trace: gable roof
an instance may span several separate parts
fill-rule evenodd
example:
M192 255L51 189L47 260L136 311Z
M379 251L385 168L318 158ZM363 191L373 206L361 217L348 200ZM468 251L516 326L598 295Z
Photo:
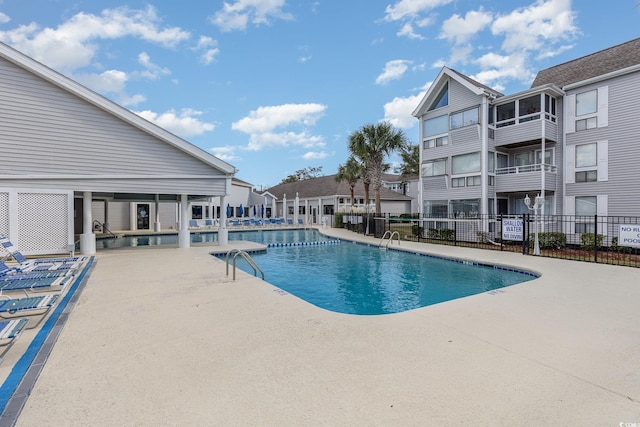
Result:
M443 79L449 78L456 81L477 95L487 94L493 97L500 97L502 94L487 86L478 82L473 79L445 66L441 70L436 78L416 108L411 114L415 117L419 117L426 111L440 91L443 85Z
M266 191L274 196L279 200L286 194L288 199L294 199L297 193L300 198L311 198L335 196L343 196L350 197L351 194L349 185L346 181L336 182L336 174L332 175L302 180L284 184L280 184L270 188ZM405 196L398 192L381 187L380 192L381 200L400 200L404 201L411 200L413 197ZM354 189L356 197L360 198L364 198L364 186L360 180L356 185ZM371 188L370 197L373 197L373 188Z
M547 84L554 84L562 88L573 83L579 82L634 66L640 64L640 37L633 40L608 48L574 60L540 71L534 80L531 87L541 86Z
M236 171L235 167L229 164L183 139L156 125L146 120L129 110L115 103L84 86L5 44L0 41L0 57L55 85L127 123L176 148L228 175L233 175Z

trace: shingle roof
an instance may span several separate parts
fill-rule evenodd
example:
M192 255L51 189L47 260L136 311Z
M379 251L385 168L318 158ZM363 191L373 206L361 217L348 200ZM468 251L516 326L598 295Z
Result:
M350 197L350 189L349 185L346 181L336 182L335 175L331 175L292 182L290 183L280 184L265 190L280 199L286 194L288 199L295 198L296 192L300 198L308 198L332 196L345 196ZM411 200L412 198L392 190L384 188L380 189L381 200ZM360 180L356 185L354 190L357 198L364 198L364 186ZM370 198L374 196L373 187L370 188Z
M531 87L536 87L548 84L554 84L560 87L601 75L626 68L631 66L640 64L640 38L632 40L574 60L540 71L534 80Z
M453 72L470 83L475 86L483 89L490 93L495 95L497 97L503 96L503 94L490 87L479 82L453 69L449 69Z

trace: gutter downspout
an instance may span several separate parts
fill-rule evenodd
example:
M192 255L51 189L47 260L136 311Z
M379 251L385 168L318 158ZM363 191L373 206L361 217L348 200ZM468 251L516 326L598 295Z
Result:
M487 163L488 155L488 98L486 94L482 94L481 123L479 126L481 142L481 201L480 212L483 218L482 225L482 231L489 232L488 221L488 161Z

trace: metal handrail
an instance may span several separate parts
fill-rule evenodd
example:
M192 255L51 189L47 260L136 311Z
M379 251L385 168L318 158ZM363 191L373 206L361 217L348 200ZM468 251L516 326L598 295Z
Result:
M388 248L389 245L392 241L394 236L397 236L398 245L400 245L400 236L398 231L393 231L392 233L389 229L384 234L380 241L378 246L381 247L383 242L388 235L389 237L389 241L388 239L386 246L385 244L385 248Z
M249 254L245 251L235 248L228 251L226 255L225 261L226 265L226 276L229 277L229 259L231 254L234 254L232 259L233 265L233 280L237 279L236 278L236 260L237 256L241 256L249 265L253 270L256 277L259 270L262 280L264 280L264 273Z
M109 234L113 237L118 237L107 227L106 227L105 223L101 223L100 221L96 220L93 221L94 229L96 224L101 228L103 233L105 233L105 232Z

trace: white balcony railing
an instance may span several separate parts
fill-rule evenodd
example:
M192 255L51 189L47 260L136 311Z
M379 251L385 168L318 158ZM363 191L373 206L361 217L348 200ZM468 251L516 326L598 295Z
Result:
M498 168L494 171L496 175L505 175L514 174L535 172L539 172L543 170L547 172L557 173L557 168L555 165L547 164L529 164L531 165L511 166L513 167Z

